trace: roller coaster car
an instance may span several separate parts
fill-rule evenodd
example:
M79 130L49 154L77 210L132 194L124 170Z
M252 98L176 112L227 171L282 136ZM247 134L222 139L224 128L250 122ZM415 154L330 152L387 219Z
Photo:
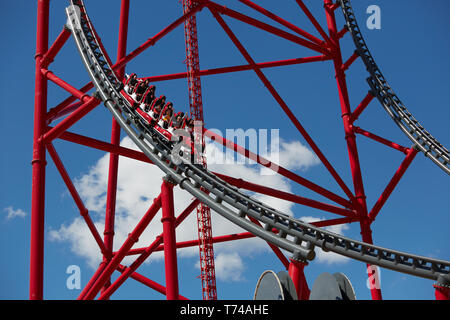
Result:
M167 103L162 110L158 110L158 105L155 105L156 99L153 102L152 106L148 112L145 111L146 104L136 101L136 95L133 91L130 95L129 90L133 87L128 84L133 75L132 73L124 82L124 87L121 92L124 97L133 107L145 126L153 128L152 132L156 134L165 141L173 148L174 144L181 143L175 152L184 160L190 162L194 162L194 159L200 159L197 151L194 146L193 133L193 128L188 128L189 117L181 111L171 117L168 121L163 120L163 115L172 103ZM149 93L151 86L150 86L144 95ZM139 78L138 81L134 87L135 88L140 82ZM144 101L144 97L140 100ZM181 119L177 118L181 115Z

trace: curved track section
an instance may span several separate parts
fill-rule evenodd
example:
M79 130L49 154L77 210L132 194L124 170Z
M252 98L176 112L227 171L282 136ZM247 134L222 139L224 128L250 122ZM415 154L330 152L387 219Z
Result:
M123 129L148 158L166 174L165 178L174 182L228 220L259 237L275 245L292 253L295 259L311 260L315 257L314 247L318 246L327 251L331 251L349 258L397 271L434 280L439 278L450 279L450 261L439 260L418 256L383 248L347 238L313 226L282 213L242 193L205 169L199 168L189 163L176 164L171 154L171 147L166 141L159 139L151 127L144 125L140 117L131 107L125 98L117 90L120 82L107 62L94 34L82 0L71 0L71 5L66 10L68 18L68 25L71 30L83 61L101 99ZM260 222L262 227L245 218L252 217ZM279 232L273 233L274 228Z
M346 25L352 36L358 54L362 59L370 75L367 80L374 96L378 98L383 107L394 121L414 144L428 157L433 161L448 174L450 174L450 157L449 150L440 143L417 121L404 105L389 85L374 60L363 38L355 17L353 9L349 0L340 0L341 7L346 21Z

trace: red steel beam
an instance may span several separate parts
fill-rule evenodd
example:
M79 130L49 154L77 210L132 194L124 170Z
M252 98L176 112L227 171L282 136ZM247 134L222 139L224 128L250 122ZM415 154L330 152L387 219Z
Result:
M328 190L323 188L312 182L288 170L283 167L276 164L248 150L243 147L236 144L232 141L226 139L214 132L205 129L204 134L211 139L220 144L254 161L263 166L268 168L281 175L333 201L347 208L353 208L353 204L347 200L335 194Z
M253 68L255 72L260 79L286 114L291 121L321 161L326 168L349 198L354 199L353 195L344 182L309 135L304 128L272 85L262 72L256 65L254 61L240 42L222 18L215 10L211 10L211 12L235 45L247 61Z
M96 107L98 106L101 101L95 97L91 97L84 103L75 111L46 133L43 137L44 143L48 143L52 141L57 138L73 125Z
M307 206L321 210L338 214L343 216L350 217L354 217L356 213L352 211L342 208L324 203L311 199L268 187L249 182L240 178L236 178L218 173L213 173L228 183L237 187L278 198Z
M30 244L30 267L29 290L29 298L32 300L43 300L43 295L44 244L45 189L46 149L42 137L45 133L46 128L45 117L47 110L47 82L44 76L41 72L42 66L42 58L48 49L49 29L49 0L39 0L37 4L37 28L36 43L35 66L35 83L34 116L33 151L32 166L31 217Z
M55 75L54 75L52 71L42 68L41 71L45 77L49 80L53 82L70 93L78 99L83 103L86 103L91 97L85 93L80 91L63 80Z
M115 70L120 68L125 65L136 57L151 46L152 46L158 41L177 27L181 24L187 19L194 14L202 9L203 9L204 4L200 4L202 5L197 6L190 11L183 15L168 26L166 27L154 36L150 38L146 41L140 46L121 59L114 65L111 67Z
M152 163L144 153L139 151L115 145L102 141L70 132L66 130L59 138L59 139L96 149L103 151L112 153L132 159L152 164Z
M99 233L92 220L90 217L88 210L85 206L66 170L60 158L53 145L54 144L48 144L47 149L54 162L55 165L67 187L74 201L78 208L81 215L85 221L90 231L98 245L102 253L105 254L107 251Z
M381 143L387 146L404 153L404 154L408 154L408 153L410 149L405 147L386 139L367 131L362 129L361 128L356 126L352 126L353 130L357 133L367 137L371 139Z
M355 201L357 205L356 209L360 218L361 233L363 242L371 244L373 243L367 209L366 199L359 158L355 134L353 132L350 120L351 111L347 85L343 68L343 62L334 12L332 9L333 1L329 0L324 0L324 4L326 17L331 40L335 45L334 57L333 64L334 62L335 75L339 96L346 142L347 146L354 191L356 197ZM371 288L372 299L377 300L382 300L381 288L374 288ZM367 277L371 278L373 276L370 272ZM368 265L367 270L372 270ZM298 0L297 2L302 2Z
M304 30L285 20L264 8L256 4L249 0L238 0L241 2L259 12L273 20L288 28L293 31L315 43L325 48L326 48L326 42L312 35Z
M316 19L311 13L302 0L296 0L297 3L308 18L323 38L329 45L333 45L333 43L320 25Z
M78 102L74 104L72 104L77 98L73 95L71 95L59 104L49 110L46 116L47 118L47 124L51 123L51 122L68 114L75 110L80 106L80 102ZM91 82L79 89L80 92L85 93L94 87L94 86Z
M115 218L117 191L119 157L116 153L110 153L107 190L105 219L104 236L104 241L107 251L103 258L108 264L111 259L113 248L115 222ZM117 52L117 60L122 59L126 54L126 50L128 31L129 10L130 4L129 0L122 0L121 5L119 25L118 45ZM112 122L111 135L111 145L116 146L120 146L120 135L121 129L119 124L113 116ZM98 40L101 50L105 53L107 61L111 66L111 61L105 50L101 41L94 29L93 30ZM125 66L117 69L116 74L119 79L123 79L125 72ZM110 284L110 278L102 288L102 291L106 289Z
M435 289L435 299L438 300L445 301L449 301L450 299L450 288L448 287L442 286L438 284L434 284L433 286Z
M305 262L303 262L292 259L290 259L289 267L288 272L294 284L297 294L298 300L309 300L310 291L304 273L304 267L308 264Z
M84 300L87 294L92 288L92 287L98 279L101 274L102 274L106 267L106 265L105 261L102 261L99 266L98 268L89 281L83 289L77 299L78 300Z
M130 277L139 282L147 286L164 295L166 295L167 290L165 289L167 288L158 283L138 273L134 272L130 275ZM119 265L117 269L119 272L124 273L129 268L125 267L127 266ZM188 300L187 298L181 295L179 295L179 299L182 300Z
M379 212L393 191L411 163L414 159L418 151L413 147L408 150L407 155L399 167L381 195L373 207L368 216L370 221L374 221Z
M117 279L108 289L103 292L99 298L100 300L107 299L117 290L123 282L133 274L137 269L160 245L164 240L163 233L156 237L152 244L145 248L135 249L129 250L126 255L141 254ZM175 228L196 208L199 203L199 199L195 199L175 220Z
M173 195L173 184L163 179L163 182L161 188L161 195L162 217L161 221L163 226L164 252L164 253L166 288L166 296L167 300L179 300L178 270L177 263L176 246L175 223Z
M314 62L331 60L331 58L324 55L315 56L282 60L259 63L255 64L260 68L266 68L284 66ZM214 75L228 73L252 70L252 66L247 64L248 65L241 65L200 70L198 74L202 76ZM178 73L172 74L144 77L143 80L148 79L152 82L154 82L170 80L186 78L188 76L187 72Z
M348 70L348 69L356 60L359 56L357 52L355 51L350 57L342 66L342 70L344 71Z
M52 63L55 57L69 38L71 34L70 30L64 26L63 29L54 42L50 48L44 55L42 59L42 67L45 68L51 63Z
M139 237L151 221L156 214L160 208L162 204L162 196L160 195L154 199L153 203L134 229L129 235L119 250L114 256L111 261L107 264L102 273L98 277L88 292L88 293L82 298L88 300L94 299L97 294L100 290L126 255L126 254L137 241Z
M320 45L287 32L281 29L272 26L238 12L230 9L226 7L211 1L206 1L206 6L213 12L224 14L235 19L248 24L285 39L293 42L302 46L321 53L326 55L330 54L328 50Z
M352 123L356 121L359 117L360 115L370 103L374 98L374 96L370 90L367 95L365 97L357 107L352 113L350 116L350 123Z

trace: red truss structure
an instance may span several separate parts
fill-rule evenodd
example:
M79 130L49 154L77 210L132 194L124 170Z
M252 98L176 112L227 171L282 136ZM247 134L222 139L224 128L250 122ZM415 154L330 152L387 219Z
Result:
M200 263L202 286L202 295L204 300L217 300L217 295L214 259L213 240L210 208L201 203L197 208L197 216L199 240ZM201 129L204 128L203 106L201 88L201 79L199 75L200 68L196 16L193 15L185 21L186 56L188 79L190 113L192 118L196 121L201 123ZM199 4L190 0L183 0L183 12L186 14ZM201 141L196 141L197 145L204 146L203 134L199 133L197 137ZM207 168L206 160L203 155L200 160L202 165Z
M205 76L253 70L286 116L318 158L345 195L341 196L318 184L262 157L204 127L204 134L238 154L242 155L325 198L326 202L278 190L241 179L214 173L225 185L274 197L334 214L337 218L310 223L303 233L307 237L313 232L316 237L291 239L285 235L296 228L304 228L303 223L278 216L271 221L265 209L258 211L262 220L241 208L233 221L247 227L248 232L213 237L209 207L221 212L220 202L226 198L226 187L219 197L212 186L210 190L201 185L195 199L180 213L174 213L173 188L176 183L190 191L190 185L169 174L161 182L161 190L141 219L117 251L113 251L119 158L126 157L157 166L145 151L137 151L120 146L121 118L113 114L110 142L103 141L70 131L72 126L103 102L107 107L113 98L105 99L100 91L92 96L86 93L96 85L91 81L79 89L54 74L49 67L74 30L65 26L49 47L49 32L50 0L38 0L37 24L34 132L32 171L32 208L30 262L30 299L44 299L44 227L47 154L53 161L103 256L102 262L80 294L79 299L108 299L130 277L172 299L187 299L179 293L177 249L192 246L199 246L203 299L217 299L215 276L213 243L231 241L259 236L266 240L276 256L284 265L295 285L299 299L308 299L310 291L304 275L304 268L313 256L312 247L316 245L373 264L415 272L423 272L424 278L437 279L435 275L429 275L420 267L432 265L440 277L435 286L437 299L449 299L449 285L444 281L450 272L450 263L406 255L383 249L372 246L372 224L419 151L428 146L425 134L424 143L415 142L413 147L405 147L356 126L355 123L375 97L382 101L393 98L381 82L376 82L382 75L372 75L371 89L356 107L350 104L345 73L358 58L370 62L370 54L363 50L363 39L353 55L344 60L341 50L341 38L350 34L358 41L358 29L348 0L338 1L324 0L322 4L327 27L323 27L302 0L295 0L300 10L316 30L314 35L249 0L238 1L268 18L273 24L266 23L213 1L203 0L183 0L183 14L132 51L127 52L127 42L130 0L121 0L117 54L115 63L108 56L81 0L73 0L67 2L80 8L80 31L91 45L101 65L112 70L103 81L111 81L124 78L126 65L183 23L185 30L187 72L148 76L151 82L187 78L192 118L204 122L200 79ZM312 63L325 60L332 64L338 92L352 182L351 187L346 184L320 147L297 118L263 72L265 68ZM62 140L110 153L104 236L96 228L85 205L53 144L56 139ZM372 208L367 207L366 197L356 138L358 133L404 154L404 158ZM257 63L222 16L240 21L317 53L313 56ZM202 10L202 14L211 14L246 61L245 65L227 66L204 70L200 69L197 34L196 15ZM136 270L155 251L164 251L165 285L160 284L141 274ZM334 239L334 247L329 244L330 235L318 228L322 227L359 222L363 243L351 242L343 238ZM197 208L199 240L176 242L175 229ZM131 249L161 208L163 232L147 247ZM50 109L47 102L48 80L68 92L68 97ZM448 151L436 141L427 154L448 173ZM348 26L340 31L337 27L335 14L340 7L346 15ZM128 266L122 265L122 259L132 254L138 257ZM381 288L372 287L372 299L382 299ZM287 257L280 249L299 248L292 257ZM112 283L110 275L119 270L120 276ZM407 258L413 261L416 271L410 271ZM217 195L214 201L209 201L208 193ZM371 252L378 252L378 260L372 259ZM410 137L414 142L418 138L410 131ZM349 250L359 251L359 256L353 255ZM396 260L396 268L390 259L393 255ZM304 242L310 243L307 248L301 247ZM367 277L374 277L370 270ZM251 207L257 210L257 203ZM51 124L60 119L56 125Z

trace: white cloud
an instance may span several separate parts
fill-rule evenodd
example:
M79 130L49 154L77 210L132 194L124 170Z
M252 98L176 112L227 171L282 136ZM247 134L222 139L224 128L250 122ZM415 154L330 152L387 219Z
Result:
M11 220L15 218L23 218L27 215L26 214L22 209L15 209L11 206L7 207L2 210L6 213L6 220Z
M219 253L215 258L215 271L217 279L224 281L241 281L244 279L242 274L245 269L244 263L238 253Z
M119 161L119 174L118 178L114 246L115 251L119 249L121 245L159 194L163 175L162 171L156 166L127 158L121 157ZM109 154L106 154L80 178L75 181L75 185L91 215L100 234L103 235L108 177ZM218 278L236 281L242 278L242 273L245 268L243 258L257 252L270 250L269 246L263 240L256 238L243 240L214 244L216 270ZM50 238L55 241L68 242L72 251L79 256L85 258L88 264L93 268L97 267L102 258L97 245L82 218L77 218L55 229L50 231ZM288 180L279 175L263 175L261 166L247 164L213 163L207 166L211 170L283 191L291 192L291 187ZM288 169L305 169L317 163L315 158L310 151L298 142L281 143L278 156L281 163ZM193 240L198 238L196 214L195 210L176 230L177 241ZM139 241L133 248L145 247L151 244L157 235L162 234L161 212L159 212L144 233L139 237ZM237 233L246 231L212 211L213 236ZM293 215L293 203L263 195L252 195L257 199L288 214ZM175 215L179 215L193 199L192 195L182 190L177 185L174 189L174 197ZM198 247L183 248L178 251L180 257L198 257ZM224 150L212 142L207 145L208 157L213 154L220 155ZM130 138L126 137L121 141L121 145L128 148L137 149ZM151 255L146 263L161 259L162 251ZM127 264L137 257L132 255L122 263Z

